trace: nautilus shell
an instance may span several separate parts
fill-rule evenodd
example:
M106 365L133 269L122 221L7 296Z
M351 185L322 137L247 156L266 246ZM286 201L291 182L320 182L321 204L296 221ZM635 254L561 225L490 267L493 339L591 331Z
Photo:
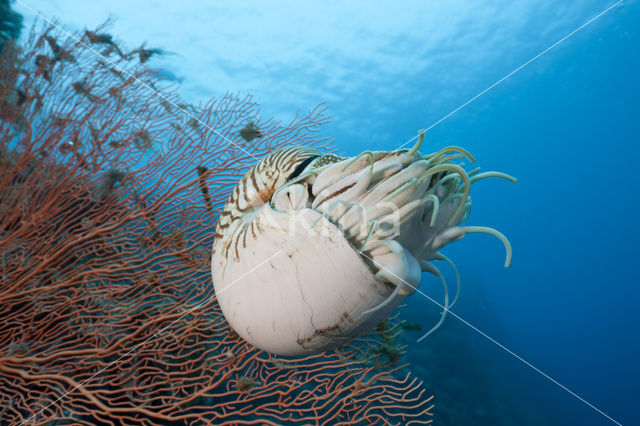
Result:
M385 152L365 152L353 158L344 158L303 147L290 147L276 150L259 161L239 181L222 212L217 226L212 255L212 274L216 295L224 315L233 329L250 344L274 354L293 356L319 352L341 345L370 330L419 287L423 270L435 274L445 286L442 321L450 305L443 276L431 261L448 259L439 253L440 248L470 232L486 232L497 236L507 245L507 267L511 251L507 238L491 228L459 226L468 214L470 206L469 192L472 181L488 176L511 177L498 172L468 173L455 160L465 157L474 160L463 148L449 147L425 156L418 151L423 139L422 132L414 148Z

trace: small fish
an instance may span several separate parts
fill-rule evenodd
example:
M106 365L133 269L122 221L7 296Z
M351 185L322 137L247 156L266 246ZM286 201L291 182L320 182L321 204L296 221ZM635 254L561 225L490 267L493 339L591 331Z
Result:
M263 135L257 128L253 122L249 122L239 131L239 135L248 142L252 141L254 139L262 137Z

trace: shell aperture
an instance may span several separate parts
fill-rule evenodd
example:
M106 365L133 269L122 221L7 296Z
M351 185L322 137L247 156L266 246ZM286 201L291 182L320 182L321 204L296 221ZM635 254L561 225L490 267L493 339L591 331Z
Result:
M221 214L213 246L212 275L217 299L228 322L241 337L254 346L277 355L294 356L315 353L345 344L368 331L387 316L420 285L423 270L439 277L445 287L445 303L440 325L450 305L444 277L431 261L448 259L438 252L441 248L471 232L489 233L501 238L507 249L507 267L510 261L511 249L506 237L491 228L458 226L468 215L471 204L469 194L471 183L478 178L496 176L515 181L510 176L495 172L476 175L477 170L468 173L453 160L471 156L463 148L449 147L428 155L418 152L424 136L421 132L418 143L410 150L366 152L351 158L344 158L303 147L287 147L272 152L253 166L237 184Z

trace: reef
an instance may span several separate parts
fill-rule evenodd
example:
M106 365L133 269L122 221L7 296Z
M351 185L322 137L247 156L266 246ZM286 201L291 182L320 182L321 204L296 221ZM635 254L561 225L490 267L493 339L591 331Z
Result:
M177 88L159 79L148 58L163 51L141 47L130 51L103 27L66 37L50 26L35 27L24 44L5 43L0 62L0 317L0 423L61 424L312 424L422 424L432 422L433 398L402 362L397 336L403 328L393 321L380 326L375 334L336 351L295 359L276 357L251 347L230 330L214 297L210 266L212 239L220 211L235 182L257 158L288 144L324 147L329 143L315 132L328 120L322 105L286 123L263 119L252 97L229 94L198 106L190 105L177 94Z

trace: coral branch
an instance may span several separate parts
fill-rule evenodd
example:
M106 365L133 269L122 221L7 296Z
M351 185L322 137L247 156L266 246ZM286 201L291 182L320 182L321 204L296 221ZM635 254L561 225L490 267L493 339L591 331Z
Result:
M326 145L314 132L328 119L322 106L286 124L262 120L253 99L230 94L199 107L188 106L170 86L161 86L142 57L129 54L101 29L78 35L104 57L99 57L72 39L59 38L51 27L35 31L17 55L0 56L0 102L3 106L0 124L0 317L0 423L150 424L165 423L186 424L379 423L430 422L432 404L422 385L401 369L380 368L356 349L292 360L275 358L244 343L226 324L214 296L209 262L215 224L233 185L256 159L274 149L287 144ZM239 134L251 122L261 134L250 139ZM144 87L160 90L162 98Z

